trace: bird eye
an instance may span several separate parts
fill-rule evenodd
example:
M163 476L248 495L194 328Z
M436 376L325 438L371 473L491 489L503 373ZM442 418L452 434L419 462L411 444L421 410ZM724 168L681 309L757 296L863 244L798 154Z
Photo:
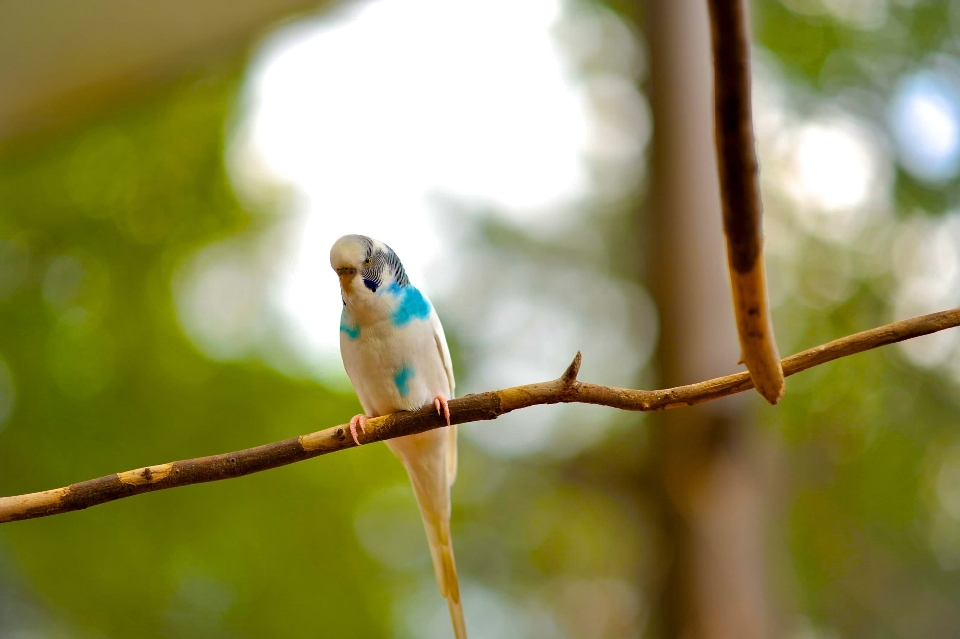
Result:
M371 263L371 257L370 259L369 257L364 260L363 264L369 266Z

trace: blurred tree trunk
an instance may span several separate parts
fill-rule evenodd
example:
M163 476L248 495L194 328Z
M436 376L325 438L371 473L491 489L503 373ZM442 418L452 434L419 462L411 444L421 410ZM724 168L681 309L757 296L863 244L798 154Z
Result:
M713 130L712 72L706 0L652 0L645 4L651 60L651 97L655 126L652 170L654 242L653 282L661 315L660 368L664 387L699 381L734 371L739 354L726 270ZM759 639L770 636L771 629L765 585L761 498L756 468L751 459L751 430L744 400L733 398L699 407L665 412L656 429L655 454L665 532L666 575L657 620L661 637L727 639Z

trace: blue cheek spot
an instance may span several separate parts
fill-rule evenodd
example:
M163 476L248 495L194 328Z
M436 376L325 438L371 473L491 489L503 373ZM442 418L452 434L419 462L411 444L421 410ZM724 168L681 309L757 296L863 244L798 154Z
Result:
M420 291L410 284L402 289L402 295L399 305L393 313L391 319L393 325L399 327L404 325L415 319L425 320L429 317L431 309L429 302L425 299Z
M377 281L364 278L363 282L366 288L375 293L380 285Z
M404 397L408 395L410 391L408 381L414 374L413 370L407 366L403 366L394 376L394 382L401 397Z
M341 316L340 331L346 334L350 340L355 340L359 338L360 334L360 327L352 324L352 323L344 308Z

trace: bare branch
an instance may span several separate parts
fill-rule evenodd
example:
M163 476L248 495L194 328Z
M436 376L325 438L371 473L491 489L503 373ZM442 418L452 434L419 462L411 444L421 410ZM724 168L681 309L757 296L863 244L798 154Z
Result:
M60 514L152 491L238 477L290 464L355 446L345 424L306 435L235 452L168 463L110 475L43 492L0 498L0 523ZM576 380L582 356L578 354L560 379L470 395L450 401L451 422L455 424L494 419L511 411L539 404L570 403L587 403L634 411L657 411L707 402L754 388L750 373L743 372L689 385L654 391L625 389L580 382ZM788 357L782 361L783 372L788 376L837 359L889 344L917 337L960 325L960 308L897 322L842 338ZM398 413L368 420L366 431L359 436L362 445L442 427L446 424L431 405L417 411Z
M715 71L715 119L718 165L731 287L743 360L751 374L759 393L772 404L776 404L784 393L785 383L768 308L762 248L762 209L752 119L750 75L750 53L745 0L709 0Z

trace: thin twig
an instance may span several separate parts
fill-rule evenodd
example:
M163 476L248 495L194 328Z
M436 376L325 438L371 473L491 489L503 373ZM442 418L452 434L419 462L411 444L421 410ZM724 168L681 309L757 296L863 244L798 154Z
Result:
M0 498L0 523L60 514L148 492L242 476L290 464L355 446L349 434L349 426L344 424L298 437L235 452L168 463L110 475L43 492ZM577 378L582 356L578 354L561 377L555 380L469 395L450 401L451 422L456 424L494 419L511 411L539 404L570 403L587 403L634 411L657 411L707 402L754 388L748 371L665 390L632 390L579 382ZM842 338L788 357L781 362L787 376L843 357L960 325L960 308L897 322ZM361 445L442 427L446 424L431 405L414 412L403 412L367 420L365 433L360 434Z
M752 118L750 76L750 53L745 0L709 0L715 71L715 119L718 165L731 287L743 361L752 375L758 392L772 404L776 404L784 393L785 383L768 308L762 248L762 208Z

